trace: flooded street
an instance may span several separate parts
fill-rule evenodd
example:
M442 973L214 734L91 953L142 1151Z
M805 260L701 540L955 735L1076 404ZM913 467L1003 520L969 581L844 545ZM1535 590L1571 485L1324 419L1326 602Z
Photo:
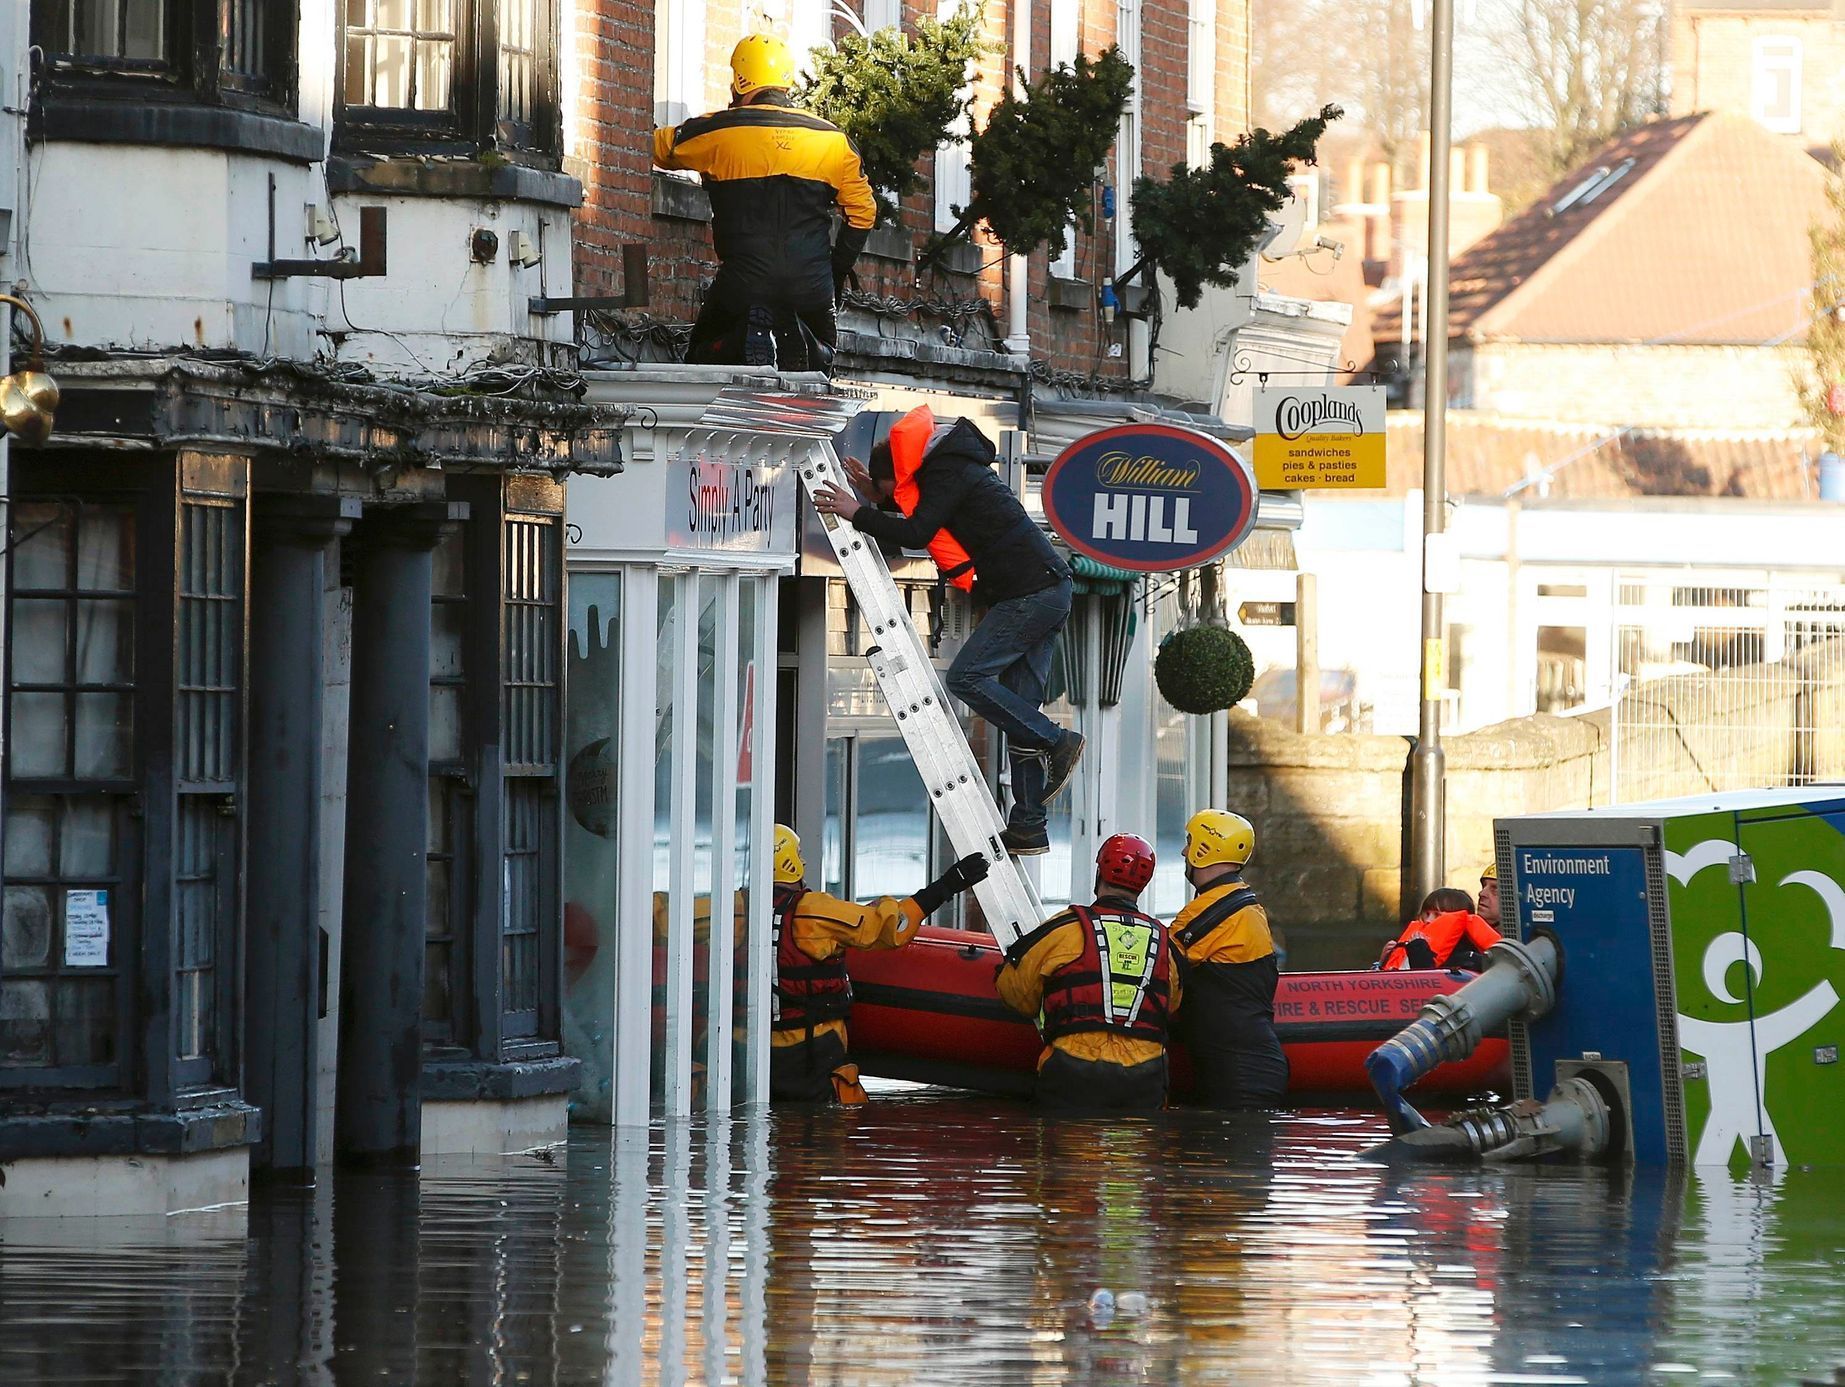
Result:
M0 1383L1141 1383L1615 1383L1827 1379L1845 1360L1845 1184L1833 1173L1793 1172L1766 1183L1566 1169L1394 1172L1360 1157L1382 1134L1373 1114L1308 1113L1216 1119L1176 1113L1151 1122L1040 1121L1020 1106L907 1094L856 1112L827 1111L620 1133L581 1128L554 1160L432 1165L420 1179L347 1175L316 1191L261 1190L251 1206L146 1223L31 1222L0 1228Z

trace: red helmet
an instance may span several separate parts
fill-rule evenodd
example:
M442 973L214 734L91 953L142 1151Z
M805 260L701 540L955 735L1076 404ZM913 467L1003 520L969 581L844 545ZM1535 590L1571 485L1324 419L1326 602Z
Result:
M1152 879L1155 866L1155 854L1152 845L1141 836L1130 834L1115 834L1105 841L1098 852L1097 861L1098 877L1102 882L1123 888L1138 895Z

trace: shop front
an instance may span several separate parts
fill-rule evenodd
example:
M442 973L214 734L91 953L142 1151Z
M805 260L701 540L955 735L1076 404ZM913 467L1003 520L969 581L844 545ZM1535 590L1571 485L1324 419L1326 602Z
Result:
M768 1015L772 965L770 903L778 585L795 564L798 485L784 448L752 446L749 434L702 435L682 429L655 429L629 471L609 484L594 478L568 498L569 639L565 727L565 1032L569 1052L584 1062L572 1118L622 1124L729 1109L766 1097Z

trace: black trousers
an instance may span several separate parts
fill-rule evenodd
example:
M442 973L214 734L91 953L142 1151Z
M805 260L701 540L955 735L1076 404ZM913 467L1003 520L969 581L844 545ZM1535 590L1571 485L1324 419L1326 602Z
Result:
M1055 1048L1038 1071L1035 1095L1038 1106L1046 1110L1075 1113L1156 1112L1164 1106L1168 1089L1168 1067L1165 1055L1133 1066L1078 1059Z
M770 1064L770 1094L772 1101L785 1103L832 1102L836 1095L832 1072L849 1061L848 1049L836 1033L825 1032L794 1046L771 1047Z
M768 365L766 361L746 361L751 309L758 310L775 344L775 363L782 369L828 369L837 343L837 326L833 294L817 285L797 290L748 284L727 277L721 270L694 325L686 356L688 364L739 364Z

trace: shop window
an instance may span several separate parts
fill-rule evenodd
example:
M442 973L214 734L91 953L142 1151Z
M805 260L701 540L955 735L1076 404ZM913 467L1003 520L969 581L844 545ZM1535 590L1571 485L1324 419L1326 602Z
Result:
M750 1070L749 1034L758 1019L752 1010L749 924L753 889L757 880L754 857L756 801L754 791L759 767L763 765L756 712L758 672L767 657L757 641L762 587L771 580L745 577L739 585L736 657L738 673L735 715L738 729L735 798L734 908L732 926L732 1104L741 1105L758 1099Z
M607 1043L618 957L621 700L621 616L624 576L618 572L572 572L567 589L570 635L564 741L566 815L562 848L564 874L563 959L566 986L565 1049L584 1061L583 1091L591 1100L605 1080L613 1091L613 1046Z
M63 500L19 501L11 511L10 571L9 785L6 797L4 921L0 926L0 1070L33 1070L60 1086L87 1087L113 1084L124 1052L135 949L135 890L126 870L135 749L135 510L129 505L86 504Z
M423 1019L424 1041L437 1047L463 1044L471 986L468 970L470 922L473 914L472 779L466 755L470 594L465 527L456 524L443 533L433 552L432 583L429 735L429 817L426 856L427 889Z
M562 692L560 631L562 586L561 526L553 515L514 514L505 518L503 556L501 683L503 692L502 741L505 779L503 897L501 928L501 1037L520 1041L554 1033L542 1000L553 995L543 926L558 915L557 787Z
M339 0L338 138L342 146L361 145L369 149L437 145L457 153L503 150L556 155L561 133L556 52L557 0Z
M211 468L193 479L202 489L184 494L180 505L175 757L178 793L175 870L176 932L173 949L173 1005L178 1065L174 1076L183 1085L230 1077L227 1030L237 989L234 969L219 965L237 957L233 944L239 896L238 845L240 841L241 711L244 694L244 500L218 492L228 478Z
M684 733L676 699L677 648L676 623L682 608L690 605L688 596L682 596L692 581L689 577L663 574L659 579L656 612L655 774L651 817L653 829L652 853L650 1091L654 1102L665 1101L668 1054L668 922L670 917L672 872L673 742Z
M33 0L32 41L43 53L54 82L82 84L88 96L184 91L206 102L239 102L249 97L281 107L291 93L297 8L280 0Z
M697 713L693 768L691 836L692 883L694 906L692 1017L695 1105L701 1100L702 1079L711 1069L711 937L728 915L730 902L718 900L715 890L716 809L717 797L715 753L718 646L723 579L707 572L698 578Z

